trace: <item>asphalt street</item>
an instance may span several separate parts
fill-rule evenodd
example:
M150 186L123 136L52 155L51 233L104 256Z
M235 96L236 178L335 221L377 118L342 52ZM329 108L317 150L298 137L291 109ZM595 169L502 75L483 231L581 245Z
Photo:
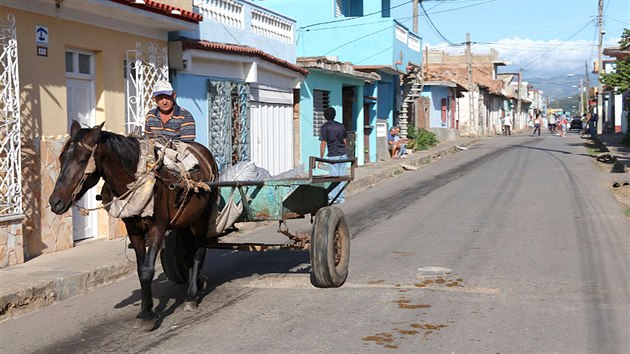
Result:
M292 353L342 353L398 351L403 352L493 353L516 352L622 353L630 351L629 261L630 249L630 224L609 191L606 181L576 133L564 138L548 135L540 137L519 136L491 138L468 149L379 184L348 199L343 208L352 234L349 278L340 289L317 289L310 285L308 252L283 252L253 253L209 250L204 270L209 285L196 312L186 312L181 305L184 287L170 282L160 273L154 287L159 318L155 331L141 332L134 318L139 306L138 282L134 277L48 307L34 313L0 324L0 352L81 353L131 352ZM277 237L272 227L246 237L268 240ZM288 225L296 230L308 229L308 219Z

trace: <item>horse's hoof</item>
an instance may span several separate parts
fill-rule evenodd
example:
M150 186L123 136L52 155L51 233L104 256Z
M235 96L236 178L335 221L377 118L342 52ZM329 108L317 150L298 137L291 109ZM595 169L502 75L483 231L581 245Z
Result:
M193 301L189 301L185 302L184 306L184 310L187 311L193 311L197 310L198 306L197 302L194 299Z
M140 318L136 320L136 324L133 328L144 330L142 331L148 332L153 330L156 329L157 320L157 316L152 316L149 318Z

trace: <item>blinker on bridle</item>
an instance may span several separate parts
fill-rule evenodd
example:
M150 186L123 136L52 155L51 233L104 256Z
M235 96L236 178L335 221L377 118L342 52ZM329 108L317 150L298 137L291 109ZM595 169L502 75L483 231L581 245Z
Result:
M98 145L97 143L92 147L78 140L77 145L80 147L87 149L91 153L87 165L79 182L72 194L72 201L76 203L76 197L80 192L87 177L93 173L96 169L95 156L95 152Z

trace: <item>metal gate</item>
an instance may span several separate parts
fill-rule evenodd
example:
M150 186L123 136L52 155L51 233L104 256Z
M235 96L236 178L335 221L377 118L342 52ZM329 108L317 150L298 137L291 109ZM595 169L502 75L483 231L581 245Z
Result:
M249 99L250 89L248 84L225 81L218 81L208 80L209 147L219 166L220 170L224 168L250 159L250 104Z
M152 93L156 82L161 81L168 81L169 76L168 71L168 55L166 47L160 48L156 43L146 43L136 42L136 49L127 51L126 62L126 84L127 109L126 132L129 133L138 129L142 131L144 127L144 121L146 113L152 108Z
M23 213L22 206L21 171L20 102L18 66L17 39L14 14L9 14L6 20L0 18L0 220L10 219Z

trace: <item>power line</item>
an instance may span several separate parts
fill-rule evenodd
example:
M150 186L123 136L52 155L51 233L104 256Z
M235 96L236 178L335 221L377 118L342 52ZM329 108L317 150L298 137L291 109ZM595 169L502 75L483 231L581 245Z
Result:
M361 18L364 18L375 14L379 14L383 12L383 8L382 10L376 11L371 13L356 17L349 17L341 19L329 21L321 22L309 25L302 27L299 28L299 30L304 30L308 28L316 26L325 24L336 23L354 20ZM414 1L412 0L407 2L388 8L390 9L387 10L391 10L408 4Z
M420 1L419 4L424 13L426 18L428 21L431 28L447 43L452 46L453 46L457 45L451 41L444 36L435 25L429 16L423 5L422 1Z
M538 61L549 55L549 54L562 45L578 34L587 27L593 23L593 20L591 20L573 34L567 38L562 42L561 43L554 47L544 54L522 66L520 69L523 69L537 61Z

